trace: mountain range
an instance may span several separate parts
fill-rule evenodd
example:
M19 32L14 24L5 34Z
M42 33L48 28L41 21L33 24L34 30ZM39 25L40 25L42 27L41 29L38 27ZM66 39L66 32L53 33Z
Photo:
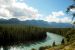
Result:
M45 21L41 20L31 20L21 21L15 18L12 18L8 20L4 19L0 19L0 24L21 24L33 26L45 27L50 28L68 28L72 27L72 24L68 23L62 23L50 22Z

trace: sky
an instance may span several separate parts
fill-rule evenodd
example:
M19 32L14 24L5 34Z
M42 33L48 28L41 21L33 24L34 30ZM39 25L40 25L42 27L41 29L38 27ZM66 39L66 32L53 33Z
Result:
M5 19L17 18L18 19L22 21L25 20L43 20L49 22L64 22L62 23L67 22L71 22L71 16L66 14L66 8L73 3L72 2L71 0L0 0L0 19L4 18Z

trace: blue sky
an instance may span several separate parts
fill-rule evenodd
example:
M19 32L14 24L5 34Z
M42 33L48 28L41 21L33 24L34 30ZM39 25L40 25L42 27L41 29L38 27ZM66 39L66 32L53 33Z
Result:
M72 2L71 0L25 0L24 2L28 4L28 5L38 9L40 12L41 13L45 15L47 15L54 11L58 11L63 10L61 11L66 11L66 8L73 3Z
M23 21L24 20L43 20L49 22L71 22L71 20L70 16L66 14L66 8L73 3L72 2L71 0L0 0L0 19L4 18L5 19L16 18Z

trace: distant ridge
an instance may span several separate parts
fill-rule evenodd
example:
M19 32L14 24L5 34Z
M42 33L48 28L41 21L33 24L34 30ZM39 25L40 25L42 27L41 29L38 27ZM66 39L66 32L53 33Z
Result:
M50 22L45 21L41 20L31 20L21 21L15 18L12 18L8 20L4 19L0 19L0 24L21 24L34 26L44 27L53 28L68 28L72 27L72 24L68 23L62 23Z

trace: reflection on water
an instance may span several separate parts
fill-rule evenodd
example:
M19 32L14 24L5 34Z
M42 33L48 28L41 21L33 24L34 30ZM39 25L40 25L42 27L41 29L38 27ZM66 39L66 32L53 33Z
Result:
M62 36L51 33L47 32L47 37L45 41L37 42L30 44L24 45L26 44L22 44L18 46L19 45L7 47L6 49L6 47L3 49L8 50L31 50L32 48L39 49L39 47L44 46L52 45L52 44L55 40L56 45L61 44L61 42L64 37L62 37ZM0 50L3 50L2 46Z

